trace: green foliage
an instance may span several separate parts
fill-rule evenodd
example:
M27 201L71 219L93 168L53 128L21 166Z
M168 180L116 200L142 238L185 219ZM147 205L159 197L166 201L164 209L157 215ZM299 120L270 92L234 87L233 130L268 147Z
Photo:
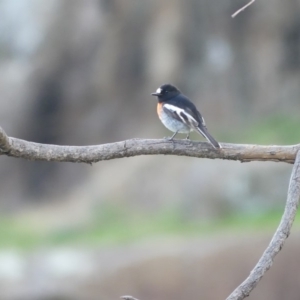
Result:
M274 230L279 222L282 212L275 211L265 212L259 215L255 214L248 215L236 213L232 215L208 221L190 219L182 213L180 209L169 207L159 213L147 213L115 205L103 205L96 209L90 221L82 225L72 226L43 231L44 226L39 227L23 219L1 216L0 221L0 248L17 247L24 250L36 247L47 246L79 245L92 246L128 243L159 236L200 236L210 234L216 234L227 231L249 231ZM234 129L223 134L221 141L241 143L268 144L293 144L300 143L300 118L295 116L275 115L263 119L246 128ZM299 217L295 225L300 225Z
M190 219L184 218L178 209L169 209L157 214L147 214L139 212L130 212L125 209L110 205L103 207L97 211L91 221L84 226L73 227L42 232L35 226L31 227L12 219L2 219L0 222L0 248L5 248L16 247L25 250L44 246L49 247L71 245L78 245L90 247L104 245L114 245L140 241L144 239L159 237L192 237L201 236L231 232L257 232L274 230L279 223L282 211L274 211L258 215L236 215L204 222L200 220ZM300 224L299 217L296 221L296 226Z
M274 115L262 119L253 123L252 125L248 125L247 128L243 128L237 129L233 131L221 134L223 136L222 140L229 142L242 143L248 143L268 145L269 144L280 144L284 145L295 144L300 143L300 120L299 116L283 115Z

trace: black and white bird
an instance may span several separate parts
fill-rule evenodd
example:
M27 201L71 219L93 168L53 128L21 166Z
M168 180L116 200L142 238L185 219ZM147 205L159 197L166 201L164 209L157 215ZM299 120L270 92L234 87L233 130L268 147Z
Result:
M210 135L206 127L204 119L193 103L174 86L170 84L164 84L156 90L156 92L151 94L158 97L157 111L159 118L166 128L167 128L174 133L170 139L171 141L177 133L187 133L187 139L189 139L189 135L191 131L196 131L207 139L212 145L216 149L220 149L221 145Z

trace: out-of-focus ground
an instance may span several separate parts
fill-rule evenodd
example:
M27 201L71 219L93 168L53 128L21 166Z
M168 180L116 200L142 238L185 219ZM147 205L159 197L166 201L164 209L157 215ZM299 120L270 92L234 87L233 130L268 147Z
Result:
M193 100L204 116L210 132L220 142L271 144L299 144L300 108L300 1L258 1L233 20L230 15L244 4L239 1L195 0L158 1L136 0L47 0L0 0L0 124L9 135L41 143L82 145L107 143L132 138L160 138L170 134L156 117L156 100L149 95L162 83L172 82ZM246 276L266 245L284 207L291 165L259 162L243 164L236 162L165 156L149 156L103 162L90 166L78 164L36 162L0 157L0 299L110 299L131 293L142 300L150 299L217 298L224 298ZM265 299L297 299L299 272L296 267L298 243L293 239L253 295ZM277 219L270 228L268 221L274 213ZM244 233L242 220L252 228ZM235 227L241 227L235 239ZM202 139L196 133L191 139ZM214 237L209 238L213 226ZM59 268L52 271L52 263Z
M118 299L121 295L130 294L140 298L151 299L179 299L192 298L197 296L206 299L225 299L233 290L249 273L261 255L270 240L271 232L263 234L258 233L250 237L242 234L226 234L221 236L199 239L158 239L145 242L118 247L104 247L96 251L82 247L72 248L68 247L59 249L42 249L26 254L14 251L0 253L0 283L2 299ZM299 231L295 231L276 260L272 270L267 273L262 281L248 299L299 299L299 260L296 259L300 249L299 238Z

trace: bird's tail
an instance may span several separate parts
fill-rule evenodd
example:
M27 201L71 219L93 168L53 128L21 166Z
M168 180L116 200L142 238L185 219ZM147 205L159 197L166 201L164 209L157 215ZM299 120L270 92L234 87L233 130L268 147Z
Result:
M197 131L207 139L212 145L215 149L218 149L222 148L220 144L210 135L206 127L201 124L201 125L197 127Z

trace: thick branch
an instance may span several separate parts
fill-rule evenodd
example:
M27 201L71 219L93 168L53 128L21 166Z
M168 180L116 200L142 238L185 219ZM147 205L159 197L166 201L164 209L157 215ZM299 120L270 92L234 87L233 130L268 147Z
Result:
M250 145L228 144L222 143L223 150L215 150L208 143L184 140L176 140L172 141L164 140L157 140L133 139L114 143L91 146L62 146L36 143L10 137L8 137L0 126L0 154L4 154L9 156L31 160L66 162L76 162L93 163L106 160L143 155L174 155L195 157L202 158L218 159L237 160L242 162L255 161L280 161L289 163L293 163L295 159L296 153L300 148L300 144L291 146L270 146Z
M296 160L293 169L290 180L286 205L285 210L280 223L269 245L258 262L255 267L251 272L249 276L226 300L239 300L243 299L248 296L249 296L250 292L254 289L265 273L272 266L274 258L282 248L286 239L289 235L297 210L299 204L300 196L300 150L297 154Z
M209 144L205 143L180 140L175 141L159 140L149 140L135 139L114 143L95 146L64 146L40 144L9 137L5 133L0 126L0 154L32 160L60 161L71 162L82 162L91 163L103 160L141 155L167 154L207 158L216 159L214 158L244 161L281 161L291 163L295 162L290 181L286 206L281 222L268 247L259 261L248 277L226 300L241 300L248 296L258 283L265 273L271 266L276 255L281 249L290 232L296 213L300 197L300 145L288 146L269 146L247 145L222 144L223 149L219 150L213 149Z
M300 150L297 154L296 159L291 176L289 186L287 200L284 213L280 223L269 245L256 265L246 280L233 291L233 293L225 300L241 300L249 296L252 290L256 287L258 283L264 275L271 267L273 263L275 257L283 247L285 241L288 237L296 214L300 199ZM120 298L127 300L136 300L131 296L124 296Z
M4 130L0 127L0 153L2 152L6 153L9 152L9 151L11 147L8 136L6 134Z

